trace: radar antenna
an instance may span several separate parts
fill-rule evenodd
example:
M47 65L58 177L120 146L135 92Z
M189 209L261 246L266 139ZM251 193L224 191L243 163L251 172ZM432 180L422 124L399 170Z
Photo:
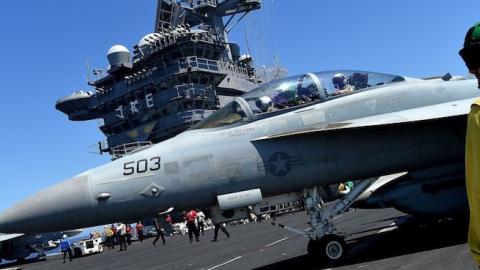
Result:
M154 31L158 33L163 31L164 29L173 28L185 22L185 17L186 13L185 9L180 6L175 0L158 0L156 18Z

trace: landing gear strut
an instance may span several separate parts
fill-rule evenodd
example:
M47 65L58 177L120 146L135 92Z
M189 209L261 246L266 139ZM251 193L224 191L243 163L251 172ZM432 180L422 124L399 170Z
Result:
M374 179L370 179L361 182L353 189L340 201L330 207L326 208L318 192L318 188L316 187L305 189L304 190L303 194L305 206L309 220L310 229L306 233L310 239L307 248L308 254L316 256L320 256L330 262L339 262L345 257L346 247L343 233L337 231L335 225L331 222L334 217L341 214L347 210L359 195L363 193L374 181Z
M47 257L45 251L45 247L42 245L38 246L31 246L31 247L32 252L37 252L37 259L41 261L43 261L47 259Z

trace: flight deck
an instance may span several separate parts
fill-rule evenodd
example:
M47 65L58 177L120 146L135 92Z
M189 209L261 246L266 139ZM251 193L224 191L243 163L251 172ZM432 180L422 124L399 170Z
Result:
M232 238L228 238L219 231L219 242L211 242L213 231L208 231L200 238L200 242L189 243L188 236L167 237L166 245L152 246L153 239L148 239L143 242L134 242L127 251L107 250L102 254L79 258L70 263L63 264L60 256L52 256L43 262L28 261L24 264L7 265L3 267L18 267L22 269L192 269L212 270L217 269L373 269L459 269L477 269L472 261L466 242L466 224L464 220L446 220L435 223L419 220L392 209L380 210L356 210L345 213L334 221L339 229L354 234L347 237L347 249L346 260L340 265L327 265L307 255L306 247L308 238L271 225L271 220L241 225L227 226ZM304 211L278 217L276 222L300 229L306 229L308 221Z

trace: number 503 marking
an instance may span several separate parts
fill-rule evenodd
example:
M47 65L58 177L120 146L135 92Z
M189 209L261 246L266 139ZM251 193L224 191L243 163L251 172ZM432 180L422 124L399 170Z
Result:
M137 161L133 161L125 163L124 163L123 167L124 171L123 170L123 175L131 175L135 173L144 173L148 171L155 171L160 169L161 167L161 158L159 157L153 157L148 160L146 159L141 159Z

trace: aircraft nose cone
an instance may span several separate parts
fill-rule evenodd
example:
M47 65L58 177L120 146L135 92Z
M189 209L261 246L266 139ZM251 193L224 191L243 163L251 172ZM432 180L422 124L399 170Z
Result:
M88 176L83 175L60 183L42 191L28 198L0 214L0 233L30 233L59 231L71 229L77 229L82 220L92 218L91 211L91 198L89 190Z

